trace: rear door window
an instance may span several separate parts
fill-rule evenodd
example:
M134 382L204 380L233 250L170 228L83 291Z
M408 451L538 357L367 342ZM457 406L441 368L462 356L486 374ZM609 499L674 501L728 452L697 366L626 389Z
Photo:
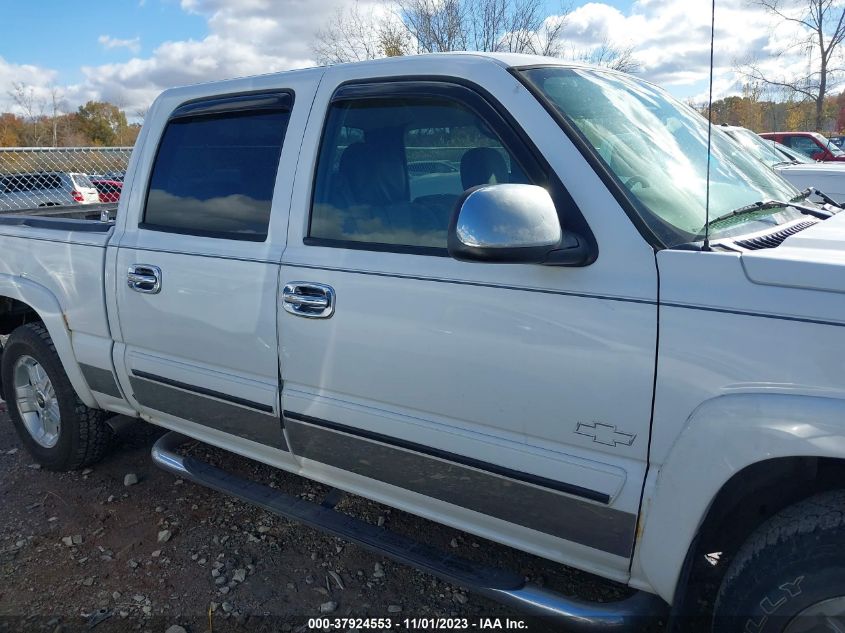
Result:
M227 239L263 241L267 238L272 197L281 150L290 114L288 108L238 109L227 112L216 109L173 119L168 123L161 139L152 172L143 220L139 228Z
M80 188L93 188L94 186L89 178L86 174L73 174L72 178L76 186Z

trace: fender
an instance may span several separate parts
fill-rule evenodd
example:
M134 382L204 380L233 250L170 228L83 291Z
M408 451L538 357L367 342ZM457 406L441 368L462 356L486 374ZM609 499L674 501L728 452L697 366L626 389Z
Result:
M0 274L0 296L15 299L32 307L42 320L52 340L70 382L82 402L88 407L99 408L83 376L72 347L71 334L65 319L64 313L58 300L52 292L43 285L23 277L4 274Z
M651 587L671 604L686 555L711 504L722 487L733 475L750 465L773 458L810 456L841 458L845 453L845 400L833 397L763 393L726 394L704 402L691 414L665 462L647 487L643 502L642 536L637 546L634 562Z

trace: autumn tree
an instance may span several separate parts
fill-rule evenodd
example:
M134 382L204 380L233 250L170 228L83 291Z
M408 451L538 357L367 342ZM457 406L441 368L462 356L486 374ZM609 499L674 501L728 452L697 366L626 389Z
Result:
M2 113L0 116L0 147L13 147L22 145L23 132L25 125L22 119L12 113Z
M105 146L119 145L128 127L127 120L124 112L115 105L107 102L89 101L84 105L79 107L77 113L80 129L94 145Z
M774 53L777 58L783 58L798 52L809 55L807 71L796 75L788 74L786 70L776 71L766 69L758 60L752 59L741 66L740 71L753 81L784 89L799 99L813 104L814 112L812 124L817 131L823 129L825 99L833 88L843 80L843 71L834 64L845 35L845 6L838 0L751 0L752 4L760 7L780 22L797 28L802 35Z

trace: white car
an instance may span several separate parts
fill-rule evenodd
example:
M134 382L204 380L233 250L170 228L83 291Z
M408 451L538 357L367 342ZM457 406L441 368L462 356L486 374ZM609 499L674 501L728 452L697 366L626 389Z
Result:
M799 189L803 190L809 187L817 189L838 202L845 202L845 163L827 162L819 162L797 153L793 152L778 143L763 138L746 128L735 126L722 125L718 127L740 143L745 149ZM811 198L820 202L821 198L814 194Z
M149 110L130 162L115 222L0 216L0 335L8 335L0 366L10 417L32 458L52 470L77 469L100 458L110 443L112 413L137 417L170 430L153 448L153 461L182 478L249 501L528 612L559 619L563 630L606 631L668 619L677 632L703 621L716 633L818 631L845 612L845 220L838 205L818 205L719 132L708 155L708 123L694 110L638 77L542 57L502 54L446 54L403 57L167 89ZM335 510L339 491L357 494L630 587L624 600L588 603L510 571L457 556ZM202 462L203 450L179 451L188 437L335 487L325 501L313 503ZM364 624L318 620L315 628L477 628L474 621L421 625L371 607ZM347 614L360 616L353 598Z
M60 172L40 171L38 172L13 173L0 176L0 214L4 211L82 204L99 203L98 192L86 174L71 172Z

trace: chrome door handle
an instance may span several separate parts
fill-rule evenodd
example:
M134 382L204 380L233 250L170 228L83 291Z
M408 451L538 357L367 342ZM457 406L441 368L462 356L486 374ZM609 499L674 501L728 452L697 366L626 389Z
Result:
M162 279L162 273L160 268L156 266L144 264L136 264L130 266L128 270L127 279L128 286L135 291L148 294L156 294L161 291Z
M285 311L294 315L309 318L330 318L334 312L335 306L335 290L329 286L321 284L306 282L290 282L283 287L283 306Z

